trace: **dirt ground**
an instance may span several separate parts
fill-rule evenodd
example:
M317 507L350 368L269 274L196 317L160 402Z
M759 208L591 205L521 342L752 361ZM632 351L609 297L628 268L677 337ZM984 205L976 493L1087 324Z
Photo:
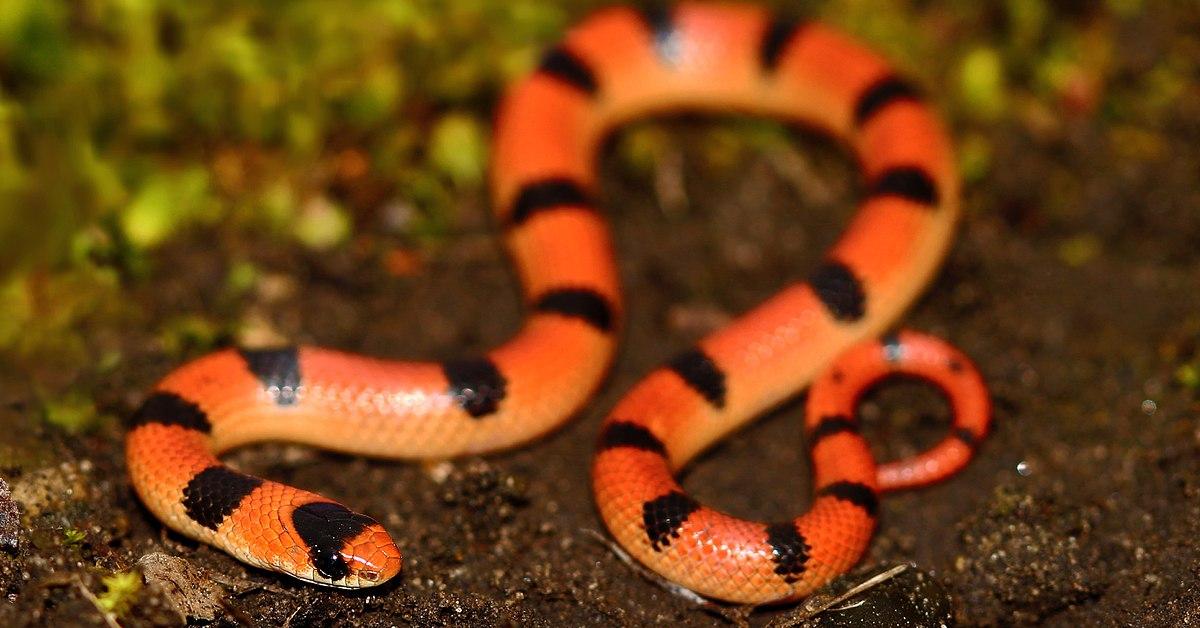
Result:
M942 485L883 499L880 528L852 583L897 563L917 566L867 595L868 603L820 615L818 625L1181 625L1200 620L1200 400L1179 369L1200 360L1200 184L1200 93L1195 83L1159 126L1152 149L1134 151L1098 117L1075 120L1046 135L1016 126L994 130L994 172L966 188L966 220L943 271L902 324L948 337L976 360L993 390L996 426L966 471ZM844 225L858 190L852 162L825 141L802 134L790 150L751 154L735 168L712 168L698 146L713 128L737 131L741 122L685 120L663 123L675 159L648 176L622 169L608 151L603 161L604 205L612 216L629 311L620 355L603 389L582 414L553 435L522 450L431 467L337 455L289 445L260 445L232 453L228 460L248 472L310 488L381 520L407 554L403 574L381 588L362 592L333 592L246 567L218 551L167 532L137 501L124 475L120 425L75 438L44 425L28 386L0 380L0 468L24 517L17 524L0 488L0 625L103 625L90 596L102 593L101 575L135 566L148 553L181 557L208 582L220 582L212 609L194 611L217 625L698 625L782 622L794 609L704 609L655 585L623 563L593 535L602 528L591 501L587 470L599 421L635 380L712 328L807 272ZM219 230L193 234L158 254L153 281L129 289L148 322L201 310L232 318L252 307L294 340L389 357L445 358L496 344L515 330L521 317L514 278L491 232L482 199L463 198L457 231L415 277L395 278L355 247L324 255L276 249L253 235ZM684 485L700 499L742 516L781 519L806 506L808 487L798 403L793 401L720 445L687 470ZM862 407L878 455L895 458L935 441L946 423L946 409L937 396L915 384L882 389ZM127 417L154 381L173 366L145 325L131 325L122 341L129 367L95 383L94 395L105 412ZM285 287L279 294L229 304L220 297L229 258L252 259ZM118 620L129 627L180 622L161 589L145 588ZM1200 29L1195 11L1176 22L1141 25L1159 39ZM1142 32L1124 35L1129 76L1156 53L1139 48ZM679 179L684 203L663 203L661 183Z

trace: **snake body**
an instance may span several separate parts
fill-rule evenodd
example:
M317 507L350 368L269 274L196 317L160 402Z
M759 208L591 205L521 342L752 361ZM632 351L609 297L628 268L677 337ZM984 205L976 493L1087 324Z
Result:
M865 182L862 204L846 231L806 281L795 283L649 375L618 404L605 422L592 472L599 512L616 539L634 556L662 575L703 594L735 602L774 602L803 596L858 560L874 527L878 491L935 480L959 468L987 429L987 396L970 361L945 345L907 332L874 342L914 299L940 265L958 217L958 183L948 140L916 88L893 72L884 60L825 25L775 17L753 6L682 4L669 10L604 9L579 24L546 53L535 71L509 88L496 117L491 182L493 207L519 276L529 315L516 336L488 353L442 362L394 362L307 346L265 350L223 350L185 364L160 381L137 413L126 440L127 465L136 491L151 511L172 529L227 551L247 563L322 584L351 588L381 584L401 570L401 554L380 523L312 493L231 470L216 455L255 440L284 440L375 457L438 459L519 446L558 426L586 402L610 364L623 313L609 231L596 206L595 149L609 131L634 117L679 110L749 113L818 128L847 144L860 161ZM800 390L822 372L826 375L810 395L808 422L817 496L810 512L794 521L770 524L741 521L702 506L683 492L671 475L701 451L757 414ZM854 404L866 385L897 371L939 382L957 415L951 438L918 459L877 468L855 428ZM858 344L840 363L833 359Z

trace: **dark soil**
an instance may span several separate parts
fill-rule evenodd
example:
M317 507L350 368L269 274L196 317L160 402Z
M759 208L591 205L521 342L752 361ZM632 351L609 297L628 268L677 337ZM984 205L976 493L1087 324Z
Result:
M967 189L964 227L942 272L902 325L946 336L976 360L993 390L997 426L964 473L941 485L884 499L879 530L851 584L896 563L914 562L917 568L869 594L872 611L832 610L821 616L821 626L914 623L1176 626L1200 619L1200 406L1196 390L1177 382L1176 369L1198 359L1200 253L1200 94L1195 84L1156 128L1159 149L1132 156L1100 115L1081 116L1046 136L1018 125L993 130L995 172ZM13 529L6 490L0 496L0 625L101 625L103 620L85 592L102 593L101 575L133 567L147 553L178 556L225 587L215 625L704 625L744 619L756 625L782 620L794 609L704 609L655 585L622 562L592 534L602 529L591 502L588 473L593 441L604 413L639 377L733 314L744 311L814 265L845 223L858 189L851 161L819 138L799 137L794 153L750 154L733 168L709 165L698 146L713 127L738 129L738 121L665 123L680 168L648 175L629 172L608 152L604 160L605 204L612 216L629 310L622 351L602 391L579 417L551 436L519 451L453 462L444 478L419 464L368 460L285 445L264 445L237 451L228 459L243 470L318 491L380 519L406 552L404 573L380 589L351 593L326 590L246 567L218 551L166 532L137 502L124 475L120 428L115 422L87 436L69 436L41 423L32 389L0 384L0 475L7 479L26 525ZM518 326L520 310L513 277L490 230L483 201L470 195L462 199L457 231L414 278L397 279L386 274L369 246L320 255L279 249L257 236L221 230L194 234L157 255L153 279L130 287L129 296L146 314L123 341L127 367L94 386L101 409L127 417L154 381L174 365L147 330L166 318L197 312L235 319L253 307L294 340L389 357L445 358L500 342ZM799 512L808 501L798 402L793 402L724 442L692 466L683 482L698 498L741 516L779 519ZM863 408L880 456L901 456L935 440L945 426L946 410L937 397L919 386L904 385L877 393ZM221 296L228 259L248 258L296 288L280 297L227 303ZM119 620L125 625L172 624L180 620L159 588L145 588ZM682 175L687 202L669 212L655 195L653 177ZM1095 256L1067 264L1062 246L1083 233L1099 246ZM1195 12L1166 23L1179 34L1200 29ZM825 184L820 193L794 183L807 176ZM1137 47L1134 33L1120 46Z

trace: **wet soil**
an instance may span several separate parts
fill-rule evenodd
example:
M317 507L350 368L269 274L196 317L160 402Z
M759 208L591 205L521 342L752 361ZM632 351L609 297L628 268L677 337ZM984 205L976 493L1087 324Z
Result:
M1157 128L1161 150L1131 158L1100 116L1070 120L1048 137L1017 125L993 130L995 172L966 189L964 226L942 272L902 324L948 337L976 360L993 390L997 426L966 471L944 484L883 499L880 528L851 584L898 562L918 567L869 595L876 614L836 607L819 617L820 625L871 625L904 620L916 625L1181 625L1200 618L1200 400L1175 372L1198 358L1200 243L1200 101L1195 84ZM715 167L704 159L703 141L712 128L738 130L739 121L661 123L676 161L649 173L630 171L609 150L603 160L604 204L612 218L629 310L621 351L604 388L580 415L559 431L522 450L449 463L436 470L414 463L368 460L278 444L249 447L228 457L239 468L317 491L380 519L407 553L404 573L378 590L333 592L246 567L220 552L169 533L140 506L124 478L120 427L115 421L86 436L69 436L41 422L32 389L15 381L0 384L0 473L12 489L0 493L0 625L103 625L89 595L103 592L102 577L156 553L185 558L186 568L221 584L216 607L199 612L215 625L709 625L729 622L784 623L792 609L704 609L649 582L594 537L602 527L592 507L587 470L600 419L638 378L712 328L807 272L844 225L859 189L850 159L821 139L800 134L792 148L749 154L733 168ZM231 321L253 310L293 340L389 357L445 358L502 342L521 320L515 281L493 236L480 195L463 194L454 233L412 278L387 275L371 245L316 255L274 245L262 236L219 229L190 235L155 256L153 279L129 287L143 313L121 341L126 367L95 383L93 392L102 410L127 417L154 381L175 364L149 330L165 319L196 312ZM803 509L809 492L798 402L791 402L720 445L689 468L683 484L700 499L741 516L782 519ZM878 455L896 458L934 441L945 426L946 410L936 395L918 385L880 390L863 408ZM223 296L225 273L233 259L249 259L290 290L231 301ZM179 623L164 589L149 587L119 619L126 626ZM1068 260L1063 247L1083 233L1099 246L1094 257ZM665 176L681 179L684 203L664 203L656 185ZM11 526L13 503L21 508L23 525Z

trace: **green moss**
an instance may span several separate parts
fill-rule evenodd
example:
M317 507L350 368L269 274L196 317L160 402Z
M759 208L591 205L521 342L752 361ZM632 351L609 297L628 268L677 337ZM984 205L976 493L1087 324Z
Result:
M901 68L926 68L932 51L929 31L922 28L921 22L908 7L908 3L898 0L878 0L870 2L859 0L835 0L821 5L820 13L828 21L863 39L885 54Z
M352 229L351 221L345 210L327 198L319 197L307 202L294 224L294 236L307 247L319 250L330 248L339 244L347 239Z
M1065 240L1060 244L1057 251L1059 259L1069 266L1076 267L1082 266L1091 261L1102 253L1102 243L1094 234L1081 234Z
M1051 16L1045 0L1006 0L1006 10L1009 26L1009 44L1018 48L1026 50L1034 48L1042 37L1046 29Z
M193 314L173 318L164 325L159 335L160 343L166 353L177 358L181 358L188 354L206 351L214 346L222 330L217 324L200 314Z
M118 617L125 615L135 602L142 587L142 578L140 573L136 571L126 571L105 576L102 580L106 590L97 597L96 606L103 611Z
M619 135L618 151L625 164L642 174L650 174L661 159L663 155L670 145L670 138L661 125L651 121L634 124Z
M232 263L226 277L226 285L229 292L234 295L238 295L243 294L251 290L258 281L260 274L258 269L253 263L243 260Z
M213 200L210 195L208 172L198 167L193 167L181 172L162 172L151 175L121 215L121 225L125 235L133 245L144 248L156 246L184 226L203 218L215 218Z
M1200 388L1200 364L1192 363L1180 365L1175 371L1174 376L1176 382L1187 389L1195 391Z
M487 141L483 130L472 116L462 113L451 113L440 118L431 135L430 158L434 166L443 174L459 185L468 186L477 186L482 182L487 160Z
M57 3L45 2L19 2L11 9L6 8L5 12L12 10L14 14L5 26L5 43L10 55L8 66L21 79L36 84L50 83L62 75L69 55L67 37L63 22L65 18L65 7Z
M965 182L974 182L984 179L991 168L993 150L991 142L987 137L978 133L970 133L964 135L958 146L958 158L960 174Z
M453 216L453 196L445 184L439 177L424 172L413 172L403 186L401 194L404 198L411 199L413 207L418 211L409 225L410 234L430 244L435 244L449 232Z
M70 432L82 432L93 428L98 424L99 416L91 397L77 391L73 391L63 395L59 395L52 399L43 400L43 417L49 423Z
M1007 105L1006 82L1003 58L997 50L987 47L978 47L962 58L959 70L959 94L967 111L984 120L993 120L1005 113Z
M0 346L10 347L18 341L25 324L32 316L32 303L24 281L18 278L9 280L0 286Z
M56 274L40 274L13 277L0 285L0 347L11 361L27 372L59 376L68 381L72 378L67 376L81 365L91 363L92 357L84 339L88 322L115 322L128 303L118 298L121 294L118 276L112 269L82 264ZM73 401L61 412L49 412L47 418L61 417L61 425L68 426L79 424Z

